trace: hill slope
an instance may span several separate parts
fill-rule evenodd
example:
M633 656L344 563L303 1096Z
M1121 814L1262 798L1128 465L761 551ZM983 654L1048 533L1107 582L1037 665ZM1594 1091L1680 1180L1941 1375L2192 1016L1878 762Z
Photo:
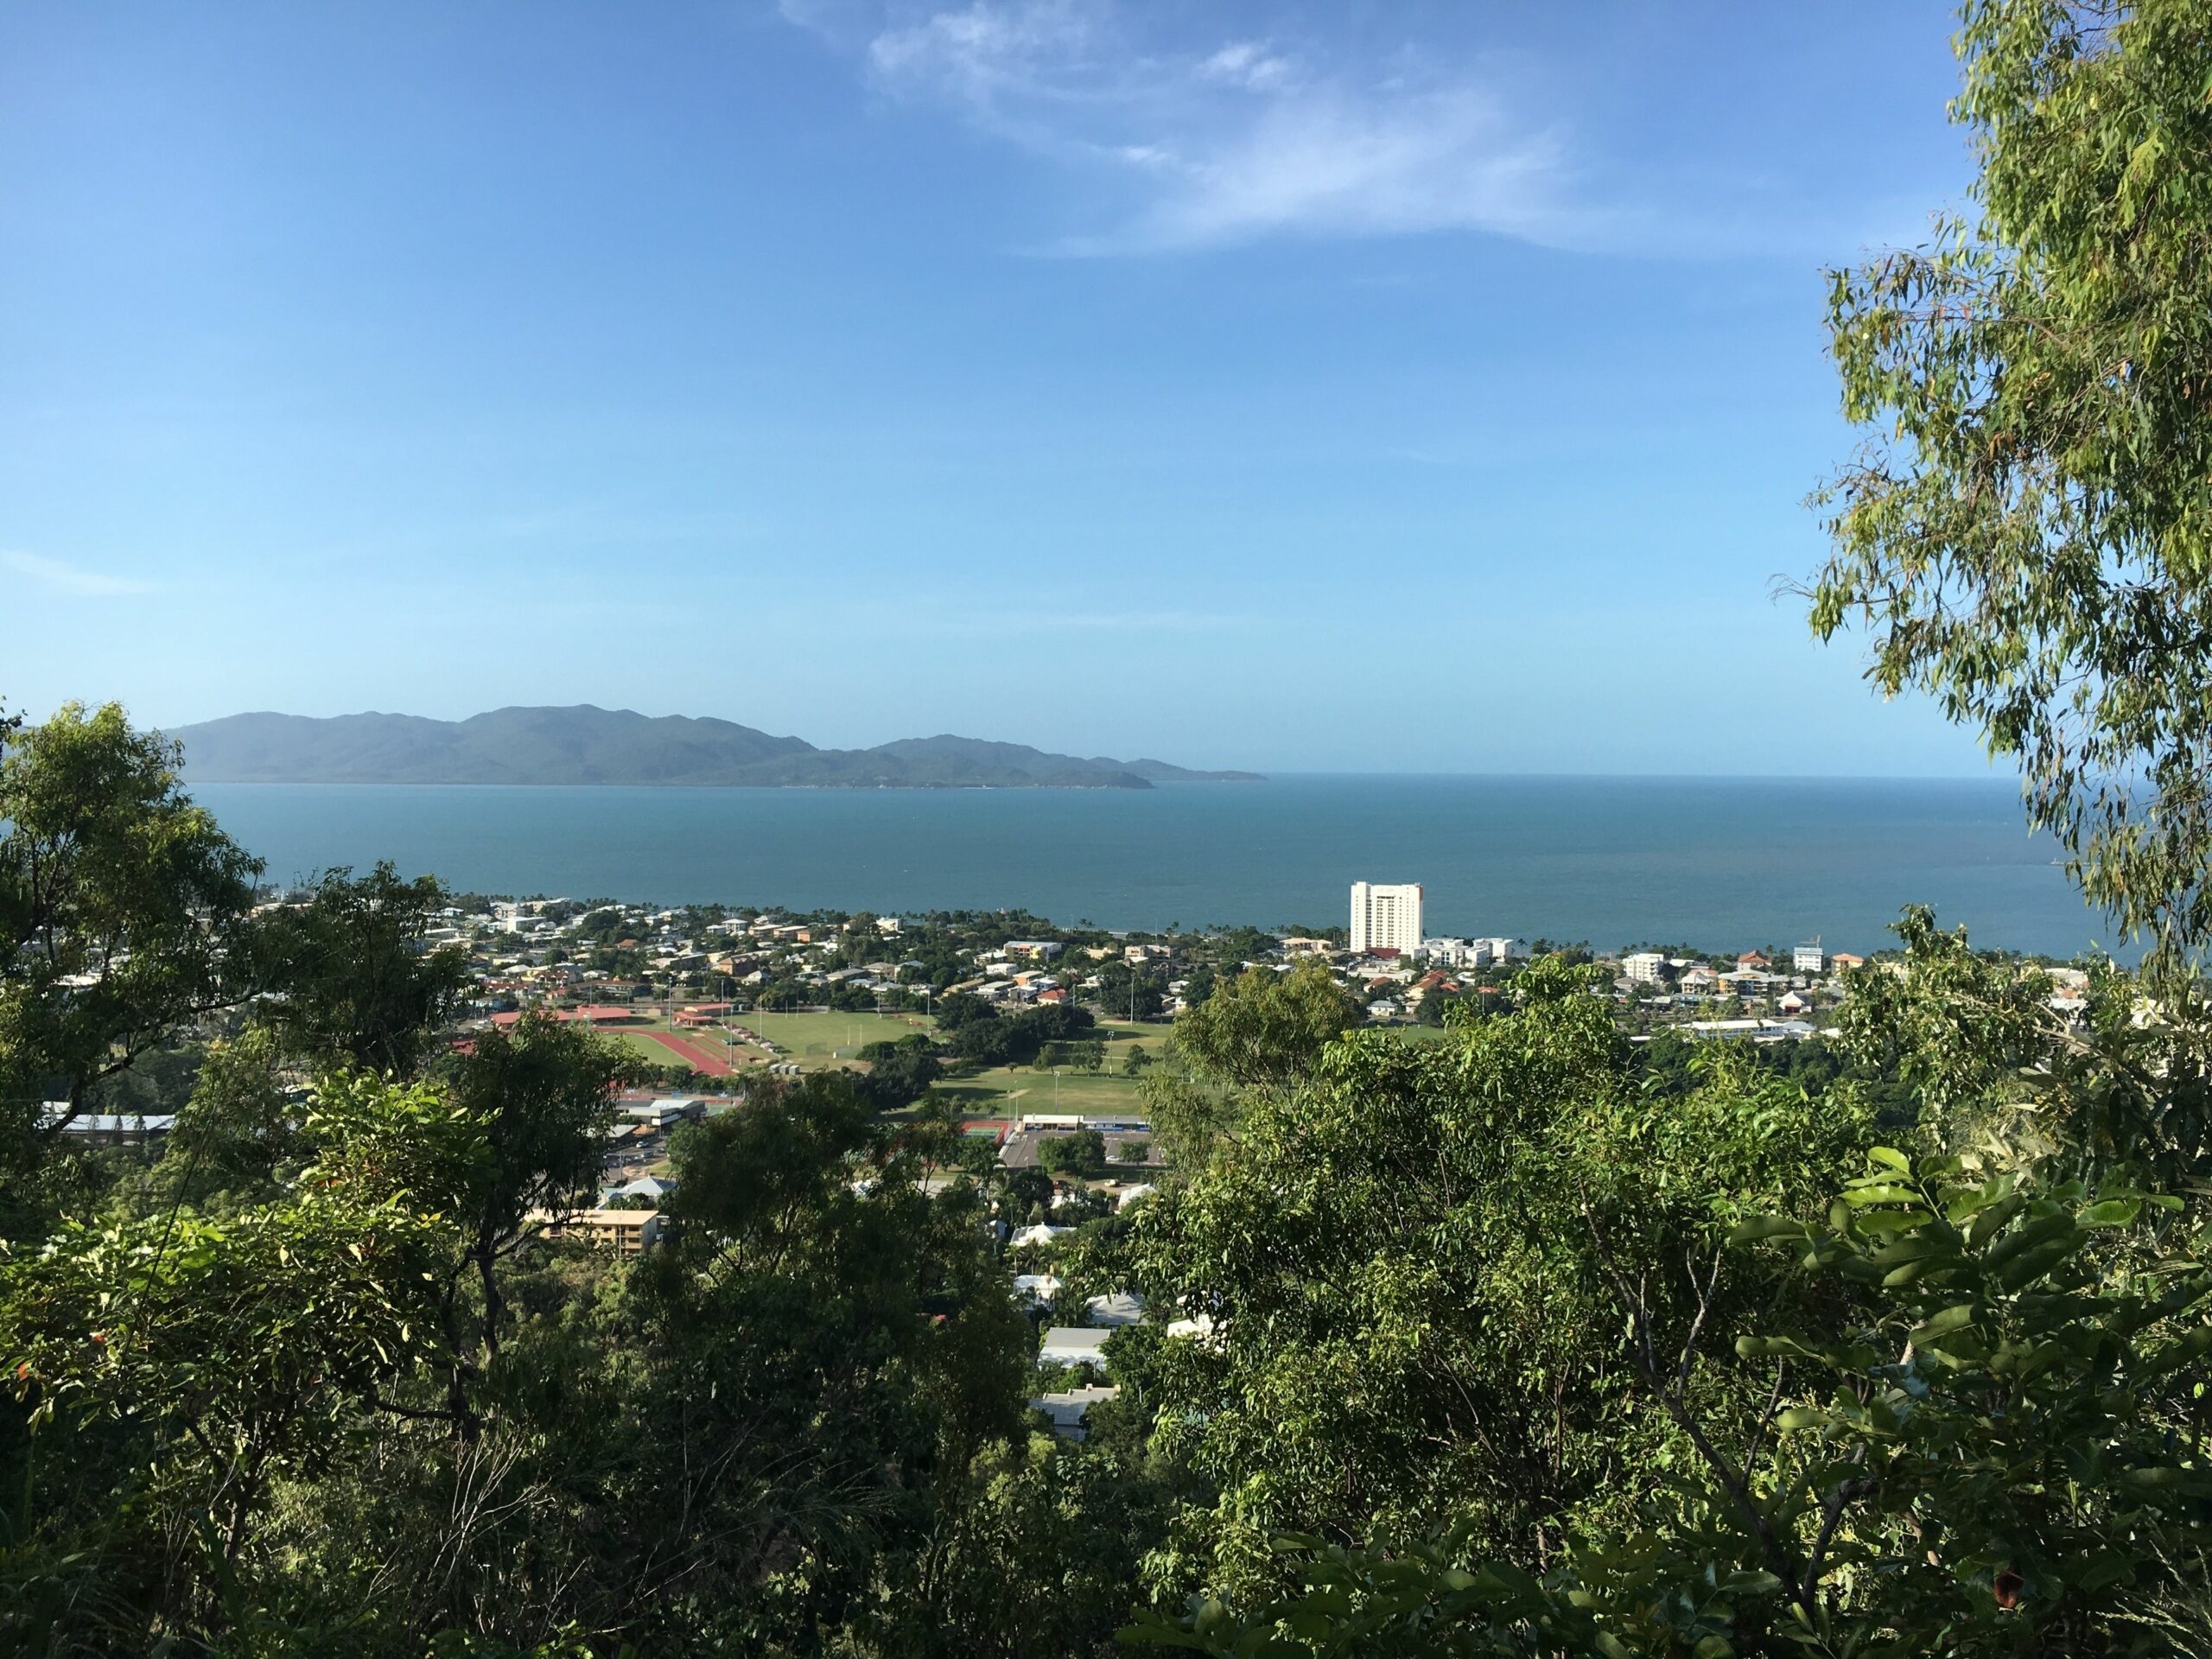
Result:
M168 734L183 744L187 775L194 781L384 784L674 785L770 787L1150 787L1154 782L1248 780L1251 773L1195 772L1147 759L1131 762L1055 754L1024 746L945 735L898 741L865 750L830 750L719 719L645 715L583 705L569 708L506 708L454 722L378 712L322 719L253 712L177 728Z

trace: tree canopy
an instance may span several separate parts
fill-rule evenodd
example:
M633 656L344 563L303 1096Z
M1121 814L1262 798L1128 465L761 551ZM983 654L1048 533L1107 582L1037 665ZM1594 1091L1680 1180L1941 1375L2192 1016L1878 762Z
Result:
M403 880L391 863L383 861L364 877L341 868L325 873L303 904L277 907L264 918L257 943L264 982L273 991L262 1017L294 1054L305 1057L336 1054L381 1073L404 1076L418 1065L470 984L465 955L455 949L428 949L426 938L432 918L448 900L443 885L432 876Z
M1824 638L1856 621L1872 634L1871 677L1886 695L1917 688L2021 766L2031 817L2065 842L2086 894L2171 957L2212 940L2212 765L2202 741L2212 667L2212 431L2204 414L2212 373L2212 44L2199 0L1968 0L1958 38L1965 84L1955 107L1980 162L1969 213L1942 220L1932 243L1835 274L1828 321L1847 415L1867 429L1866 447L1824 490L1835 547L1810 584L1813 625Z
M260 866L181 791L174 745L132 728L117 704L90 712L71 702L41 725L0 721L0 1175L20 1183L42 1157L41 1142L87 1106L97 1086L202 1015L238 1001L251 987L248 919ZM59 1102L61 1116L42 1120L41 1104Z

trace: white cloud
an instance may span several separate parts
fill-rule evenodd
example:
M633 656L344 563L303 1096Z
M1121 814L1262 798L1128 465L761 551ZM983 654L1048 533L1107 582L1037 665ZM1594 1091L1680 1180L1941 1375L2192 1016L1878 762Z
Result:
M889 86L937 92L986 110L1001 99L1049 93L1069 69L1080 66L1097 41L1103 11L1083 0L1027 0L1027 4L1001 5L979 1L962 10L938 12L913 25L885 29L868 41L868 56L871 69Z
M1616 219L1579 202L1564 138L1548 122L1531 121L1510 105L1503 89L1475 73L1401 58L1383 67L1316 69L1313 58L1250 37L1160 48L1140 38L1114 0L974 0L964 7L902 14L870 29L846 12L833 28L813 0L784 0L785 16L861 52L874 83L893 98L944 105L983 130L1090 175L1099 189L1098 226L1065 237L1054 251L1073 253L1125 253L1224 246L1276 235L1371 236L1467 229L1557 245L1591 245L1605 239Z
M1198 64L1198 73L1204 79L1261 92L1287 83L1295 72L1292 60L1273 53L1259 41L1242 41L1225 45Z
M1118 232L1098 241L1100 251L1164 249L1246 241L1271 233L1391 235L1458 229L1483 231L1541 243L1580 242L1595 222L1562 203L1565 158L1559 142L1550 135L1519 133L1493 99L1477 88L1452 88L1382 103L1325 88L1271 101L1249 126L1221 136L1183 157L1177 181Z
M0 550L0 567L54 590L79 596L101 597L142 594L154 591L154 584L143 581L84 569L62 561L24 551Z

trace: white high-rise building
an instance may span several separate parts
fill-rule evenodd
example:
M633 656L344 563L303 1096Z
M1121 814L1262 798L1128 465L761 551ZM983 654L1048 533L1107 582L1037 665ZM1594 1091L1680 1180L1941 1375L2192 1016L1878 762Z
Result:
M1351 950L1358 954L1377 948L1391 948L1409 956L1420 951L1423 937L1422 918L1423 890L1419 884L1383 885L1354 882L1351 889Z

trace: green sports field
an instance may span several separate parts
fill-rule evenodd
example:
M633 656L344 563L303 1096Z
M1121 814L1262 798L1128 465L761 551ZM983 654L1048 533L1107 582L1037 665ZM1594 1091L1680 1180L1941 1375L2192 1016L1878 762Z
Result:
M1170 1031L1166 1025L1133 1025L1124 1021L1100 1021L1097 1034L1106 1039L1105 1060L1096 1073L1064 1067L1056 1084L1052 1072L1031 1066L991 1068L974 1075L952 1077L938 1086L938 1092L958 1102L964 1112L981 1116L1061 1112L1110 1116L1141 1109L1136 1079L1122 1075L1122 1066L1131 1048L1141 1046L1157 1060Z
M809 1071L850 1064L861 1048L876 1041L894 1040L931 1029L933 1022L925 1015L800 1012L789 1014L752 1012L730 1015L730 1020L779 1046L774 1059L794 1062ZM1168 1036L1168 1027L1102 1020L1096 1034L1106 1039L1106 1062L1096 1074L1065 1067L1057 1084L1058 1111L1103 1116L1135 1111L1139 1106L1135 1079L1122 1075L1122 1059L1134 1046L1158 1057ZM949 1079L939 1089L971 1116L1053 1112L1056 1083L1051 1072L1026 1067L1000 1067ZM653 1065L671 1065L677 1058L646 1033L671 1029L664 1018L613 1033ZM760 1053L744 1044L726 1044L720 1027L676 1033L713 1053L726 1053L741 1077Z
M1009 1116L1022 1114L1077 1113L1094 1116L1113 1116L1138 1111L1141 1106L1135 1081L1112 1069L1095 1074L1064 1070L1058 1082L1057 1105L1053 1075L1027 1068L994 1068L970 1077L956 1077L938 1085L938 1093L957 1103L963 1114L973 1116Z
M872 1013L750 1013L732 1015L734 1022L754 1032L785 1052L780 1057L811 1068L855 1058L857 1049L876 1041L894 1040L931 1029L931 1022L921 1015L877 1015Z

